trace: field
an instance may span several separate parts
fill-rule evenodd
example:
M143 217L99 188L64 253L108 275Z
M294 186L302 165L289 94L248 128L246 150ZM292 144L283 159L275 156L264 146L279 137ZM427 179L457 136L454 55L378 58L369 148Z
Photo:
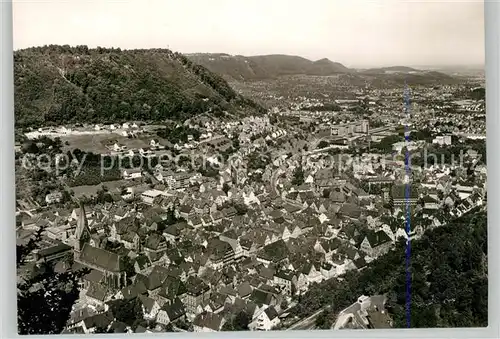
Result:
M95 154L106 154L111 151L106 146L116 143L127 146L128 150L136 150L143 148L150 147L150 141L153 139L158 140L161 144L166 145L170 144L167 141L157 137L152 134L145 134L135 138L130 138L114 133L86 135L70 135L61 137L64 147L63 151L69 151L77 148L85 152L91 152Z

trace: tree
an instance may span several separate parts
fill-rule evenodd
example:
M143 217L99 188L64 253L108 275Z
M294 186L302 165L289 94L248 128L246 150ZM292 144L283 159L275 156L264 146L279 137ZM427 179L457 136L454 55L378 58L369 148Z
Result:
M329 143L324 140L323 140L319 142L317 148L321 149L324 148L328 147L329 145Z
M301 166L295 169L293 174L292 185L299 186L303 184L304 182L304 172Z
M132 299L126 300L118 299L120 300L115 300L111 303L110 308L113 314L117 320L122 322L132 327L137 320L143 318L142 307L137 297Z
M73 306L75 302L79 297L79 281L82 276L90 271L88 270L81 270L76 272L70 271L63 273L56 273L51 265L42 264L34 266L37 268L35 273L25 277L18 282L17 303L18 332L22 335L29 334L60 334L63 330L69 318ZM16 245L17 266L18 270L22 270L27 261L28 257L37 246L37 242L40 240L41 232L40 230L26 245Z
M326 311L324 311L320 313L320 314L316 319L315 324L317 328L322 329L330 329L330 328L332 324L332 316Z
M223 331L245 331L249 330L248 326L251 320L247 313L243 311L241 311L235 315L232 319L224 324L222 328Z

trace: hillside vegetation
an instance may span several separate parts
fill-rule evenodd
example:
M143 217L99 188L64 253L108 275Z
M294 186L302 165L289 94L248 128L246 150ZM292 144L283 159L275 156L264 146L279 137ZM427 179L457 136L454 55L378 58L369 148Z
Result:
M53 124L85 122L98 122L102 123L126 120L136 120L155 121L168 119L182 120L207 111L219 113L225 110L231 113L248 112L252 113L263 112L262 107L236 93L223 78L196 64L181 54L165 49L133 50L108 49L104 48L90 49L85 46L72 47L51 45L26 49L14 52L15 100L16 126L20 127Z
M353 71L339 63L331 61L325 58L317 61L312 61L298 56L282 55L241 56L233 56L226 54L191 54L187 57L194 62L204 66L211 71L221 75L231 80L254 80L273 79L281 76L290 75L322 75L326 76L330 75L348 73Z
M478 210L453 221L447 225L426 232L422 238L411 242L411 251L409 264L411 275L410 295L411 301L410 305L411 327L483 327L488 325L488 278L487 255L487 222L486 211ZM349 271L342 282L332 279L313 286L301 299L298 305L292 309L292 314L304 317L325 306L331 306L323 318L328 320L321 324L321 328L329 328L340 311L356 301L360 295L386 294L389 300L387 306L394 320L394 327L406 327L407 276L406 269L406 249L405 241L400 241L396 249L378 259L361 272Z

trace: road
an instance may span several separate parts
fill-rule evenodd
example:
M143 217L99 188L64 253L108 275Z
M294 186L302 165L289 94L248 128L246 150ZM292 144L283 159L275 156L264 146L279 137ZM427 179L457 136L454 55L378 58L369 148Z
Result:
M316 320L318 317L327 307L325 307L317 311L310 316L297 322L285 330L309 330L314 329Z

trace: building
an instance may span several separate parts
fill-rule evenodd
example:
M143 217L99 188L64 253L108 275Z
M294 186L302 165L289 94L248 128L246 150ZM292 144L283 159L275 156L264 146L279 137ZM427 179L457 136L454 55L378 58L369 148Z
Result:
M159 311L157 316L156 321L161 324L166 325L170 323L174 323L183 319L185 319L186 311L184 306L182 302L177 298L173 303L166 303Z
M380 230L380 231L368 234L363 240L359 248L370 256L370 257L375 258L388 252L392 244L392 240L386 232Z
M293 272L291 271L287 271L281 270L276 272L273 279L275 286L279 286L282 292L283 293L288 296L292 296L295 292L295 287L297 279Z
M165 177L165 183L167 183L170 189L175 189L173 190L181 189L189 187L191 182L191 179L194 175L190 173L186 173L182 172L183 173L177 173L171 176L169 176Z
M122 177L125 179L131 180L132 179L137 179L142 177L142 170L140 169L126 169L122 171Z
M159 190L152 189L144 192L141 195L141 199L142 199L144 203L151 205L152 205L155 199L156 198L161 195L163 194L163 192Z
M386 297L382 295L372 296L373 297L362 296L358 298L358 301L340 312L332 329L384 329L391 328L393 323L385 307Z
M184 303L186 307L186 312L194 314L198 305L205 301L209 299L210 293L210 287L204 282L200 278L191 276L193 277L189 277L186 283L186 287L187 291L185 296Z
M102 274L102 282L109 287L113 289L120 289L126 285L126 273L122 262L122 258L117 254L104 249L91 246L89 243L91 239L91 233L89 228L84 206L80 202L80 211L74 238L74 250L75 262L94 271L96 271Z
M62 196L63 197L61 192L52 192L54 193L47 194L45 198L46 203L49 204L58 203L62 200Z
M432 142L433 144L437 144L442 146L445 145L451 145L452 143L452 136L450 135L446 135L442 136L436 136L436 137Z
M225 321L224 317L222 315L210 312L204 312L197 315L193 321L194 332L217 332L221 330L223 325L224 325Z
M275 308L271 306L267 308L257 316L257 317L249 326L250 329L260 331L267 331L271 330L279 324L280 320L277 312Z

